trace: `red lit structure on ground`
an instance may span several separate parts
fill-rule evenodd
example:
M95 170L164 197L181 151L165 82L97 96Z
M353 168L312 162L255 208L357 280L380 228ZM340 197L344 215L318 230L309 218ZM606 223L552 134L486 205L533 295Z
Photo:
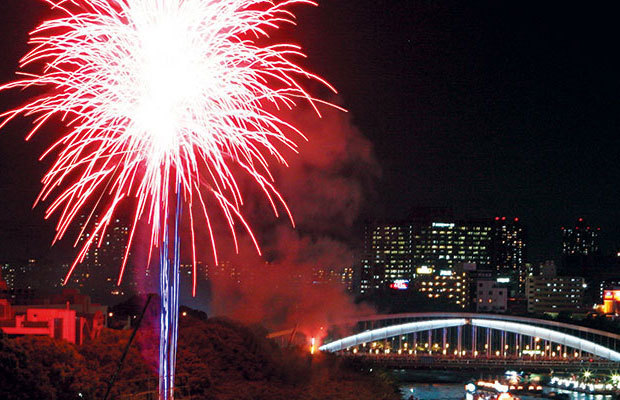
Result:
M76 289L65 289L61 294L38 300L36 304L12 306L7 299L0 298L0 329L6 334L12 336L34 335L47 336L58 339L62 339L75 344L82 344L86 341L93 340L99 335L106 322L107 306L90 303L90 296L81 295Z
M602 310L604 314L618 314L620 311L620 289L613 289L611 290L604 290L603 299L603 303Z

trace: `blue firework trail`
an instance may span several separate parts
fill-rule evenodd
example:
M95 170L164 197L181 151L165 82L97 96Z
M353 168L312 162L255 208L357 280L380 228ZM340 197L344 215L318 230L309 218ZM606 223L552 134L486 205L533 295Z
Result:
M159 374L159 391L161 400L174 399L174 383L176 360L178 330L180 251L180 241L179 222L182 212L180 187L177 187L177 196L173 238L173 259L169 259L169 235L168 226L166 225L160 250L160 295L161 299L160 316Z

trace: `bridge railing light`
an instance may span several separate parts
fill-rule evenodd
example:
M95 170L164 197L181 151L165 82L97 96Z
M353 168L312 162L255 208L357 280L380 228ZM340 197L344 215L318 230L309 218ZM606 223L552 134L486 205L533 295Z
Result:
M507 357L516 357L528 355L535 359L539 356L561 358L576 357L592 355L613 361L620 361L620 352L614 350L614 345L610 348L577 336L553 329L525 323L530 321L520 321L518 317L495 318L488 319L483 316L478 317L467 314L462 316L467 318L453 318L458 315L446 315L440 317L439 313L428 313L431 319L411 322L367 330L348 337L337 340L322 346L321 350L335 352L348 348L349 355L353 347L358 347L358 351L368 344L374 351L378 349L384 352L389 346L395 353L400 349L406 352L410 349L423 351L428 354L451 354L455 345L445 341L446 337L445 329L466 325L522 335L523 341L529 344L508 343L503 340L502 346L491 345L490 341L482 339L469 351L462 353L460 347L455 354L477 356L479 350L484 354L503 355ZM424 333L434 331L434 337L438 336L436 331L444 328L444 341L440 340L434 344L432 340L413 340L416 343L406 343L402 338L410 338L412 333L414 338L420 339ZM510 319L515 318L516 322Z

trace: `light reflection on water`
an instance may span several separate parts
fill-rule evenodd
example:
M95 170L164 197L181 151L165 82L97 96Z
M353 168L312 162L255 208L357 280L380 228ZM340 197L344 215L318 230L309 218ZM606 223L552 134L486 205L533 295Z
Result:
M448 399L460 399L464 397L464 384L433 384L413 383L401 386L401 392L403 395L403 399L407 399L411 396L417 399L431 400Z
M417 399L424 400L455 400L464 398L464 384L458 383L452 383L448 384L444 383L436 384L412 383L410 384L405 384L401 386L401 392L404 399L408 399L412 396ZM551 391L568 394L572 400L613 400L613 396L609 395L594 395L569 391L558 389L545 388L543 392L547 393ZM521 395L523 396L518 396L523 400L540 400L540 398Z
M570 396L572 400L613 400L614 397L611 395L595 395L589 394L570 391L565 390L561 389L556 389L544 388L544 391L547 392L554 391L560 393L565 393Z

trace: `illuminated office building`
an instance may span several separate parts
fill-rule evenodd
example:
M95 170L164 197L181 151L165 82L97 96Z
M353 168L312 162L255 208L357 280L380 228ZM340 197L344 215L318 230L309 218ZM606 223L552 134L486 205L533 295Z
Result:
M416 230L414 237L412 253L413 264L416 268L428 268L436 270L452 270L457 263L474 263L478 266L487 266L491 261L491 225L485 221L475 221L473 222L433 222Z
M413 224L379 224L367 226L365 230L364 250L362 260L360 288L360 293L366 293L387 287L396 280L410 280L412 276L412 258Z
M492 235L491 264L498 274L512 277L513 289L516 293L521 294L525 294L525 282L528 272L525 263L525 253L526 249L525 240L525 231L518 218L495 217L493 223Z
M33 259L30 259L24 262L8 262L0 264L0 275L6 284L8 290L27 289L32 289L32 277L36 272L37 264L37 260Z
M580 217L574 227L562 227L562 254L565 256L588 256L597 253L599 249L599 238L600 228L595 228L590 226Z
M451 303L461 308L465 308L469 306L469 296L467 274L465 271L457 272L449 270L440 270L435 273L429 274L419 274L415 280L414 287L422 294L430 299L439 300L447 303Z
M580 311L583 307L585 284L584 278L580 277L555 277L533 276L526 279L527 309L529 313L548 313L571 312Z
M523 288L525 279L525 248L524 231L517 218L510 221L503 218L458 221L446 218L438 219L429 218L423 222L419 220L409 223L377 224L366 227L362 262L360 292L365 293L390 287L396 281L406 280L411 282L412 286L418 287L416 281L430 275L436 276L440 271L450 271L457 273L455 266L462 264L475 264L478 270L491 270L498 274L514 276L511 280L515 282L521 281Z
M68 284L69 287L77 288L83 293L89 295L98 301L110 302L117 298L135 293L137 289L136 279L132 279L132 265L128 261L122 285L117 286L118 276L125 256L129 234L129 226L125 221L119 218L114 218L110 222L102 238L99 232L92 239L92 243L85 255L83 260L75 269ZM79 240L78 246L83 246L91 237L91 233L98 225L99 216L95 214L91 217L83 214L79 220L79 228L83 233Z
M562 227L562 254L559 271L559 275L570 276L582 276L586 278L586 282L589 286L586 296L588 302L598 302L598 292L597 287L601 280L617 278L617 268L618 264L615 257L601 254L599 246L599 242L600 228L592 226L580 217L573 226Z
M353 292L354 288L354 268L352 267L346 267L342 269L341 276L341 283L345 289L349 292Z
M441 270L452 271L455 265L462 263L474 263L479 266L488 266L491 261L491 250L492 228L488 221L478 221L454 222L437 221L393 224L379 224L366 227L361 275L360 292L363 293L386 288L398 280L414 281L432 272Z

